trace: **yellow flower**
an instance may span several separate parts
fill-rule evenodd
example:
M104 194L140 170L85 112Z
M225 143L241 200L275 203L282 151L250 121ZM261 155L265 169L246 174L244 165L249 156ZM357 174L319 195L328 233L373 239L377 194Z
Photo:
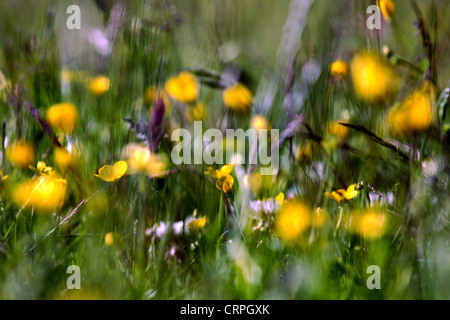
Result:
M271 132L270 130L271 126L267 119L264 116L260 115L256 115L252 117L251 124L251 128L255 130L255 131L259 133L261 129L262 130L267 130L265 134L267 135L267 139L271 140L273 137L271 136Z
M192 220L187 223L188 229L192 231L197 231L203 229L206 224L206 216L203 216L203 217L195 219Z
M203 103L201 102L200 102L194 107L188 107L186 110L186 117L187 117L189 121L193 122L194 121L198 121L203 120L206 118L207 114L206 109Z
M356 94L363 100L370 102L381 102L392 98L397 91L399 84L398 76L394 69L384 59L380 54L368 51L361 51L353 57L350 67L353 84Z
M126 162L124 161L117 161L113 166L109 165L102 166L99 170L99 174L93 174L97 177L105 181L110 182L116 181L120 179L126 172L128 167Z
M421 88L412 93L401 103L390 109L388 116L388 121L393 132L403 134L407 134L424 131L433 123L433 111L435 104L435 91L433 85L426 81Z
M285 198L285 196L283 192L281 192L273 199L276 201L278 201L279 205L282 206L284 202Z
M276 230L278 235L282 241L289 243L293 242L298 239L303 232L310 226L311 222L311 215L310 210L307 205L297 201L289 201L281 210L276 220Z
M61 171L65 171L66 169L71 168L76 165L77 161L77 159L73 154L69 153L66 149L62 148L55 148L53 158L56 165Z
M154 178L162 177L168 174L168 160L165 154L155 154L150 151L150 149L143 145L135 144L129 144L124 150L124 155L127 159L127 163L129 164L131 174L135 174L142 173Z
M249 89L245 86L239 83L234 85L227 88L223 91L223 101L226 107L234 111L239 112L246 112L250 111L252 104L253 96Z
M36 168L37 170L41 175L44 174L51 176L53 176L55 173L54 169L51 167L47 166L45 162L41 161L40 160L37 164Z
M23 207L35 207L38 211L53 212L60 208L64 203L67 186L67 181L54 175L46 175L44 174L30 180L30 181L19 184L13 191L13 197L14 201Z
M330 134L335 136L341 139L345 139L347 136L349 132L349 128L339 124L338 121L332 121L327 124L327 128L326 130L327 134Z
M340 60L337 60L330 65L330 72L332 76L336 77L340 77L345 78L348 74L349 68L348 64L344 61Z
M87 86L91 93L95 95L102 95L106 93L109 90L110 86L110 80L107 76L103 75L101 75L90 79Z
M233 178L230 174L232 172L233 166L231 165L223 165L220 170L213 170L212 167L208 167L206 172L204 173L216 179L216 183L215 184L216 188L225 193L229 192L232 188L234 183L234 179Z
M324 195L330 198L335 200L339 203L344 200L349 200L355 198L359 193L357 189L356 191L356 186L357 185L353 184L346 189L348 190L342 189L337 190L330 192L325 192Z
M4 175L3 177L2 172L0 169L0 184L1 186L1 182L7 179L8 179L9 176L8 175Z
M232 176L230 175L228 175L222 178L218 179L217 179L215 184L216 188L217 188L225 193L229 192L232 188L234 183L234 180Z
M7 147L6 154L8 160L15 166L22 168L26 168L34 162L35 156L35 149L31 144L27 142L22 140L18 140L18 141L11 145Z
M357 213L356 217L354 217L354 222L351 224L352 230L366 239L373 240L381 237L387 232L388 228L388 216L384 213L378 208L371 208L361 213Z
M74 104L67 102L56 104L47 109L46 114L46 119L50 126L65 133L72 134L78 122L78 113L76 108Z
M378 6L379 6L384 19L389 22L393 16L394 15L395 7L395 3L391 0L378 0Z
M213 170L213 168L212 167L208 167L206 172L204 173L206 174L217 179L224 177L228 175L232 172L233 168L233 166L229 164L223 166L218 170Z
M187 72L182 72L176 76L169 79L166 83L165 88L168 93L172 98L180 101L185 103L189 103L194 101L197 97L198 93L198 86L197 82L195 78L191 73Z
M105 240L105 244L108 246L112 246L114 243L114 233L112 232L110 232L106 234L104 240Z
M269 129L269 124L266 118L261 115L256 115L252 118L251 123L251 127L257 131L258 131L261 129Z
M169 114L171 110L171 106L169 98L165 91L163 89L153 86L151 86L146 89L145 94L145 101L148 105L152 106L156 104L158 97L162 99L165 106L166 115L167 114Z

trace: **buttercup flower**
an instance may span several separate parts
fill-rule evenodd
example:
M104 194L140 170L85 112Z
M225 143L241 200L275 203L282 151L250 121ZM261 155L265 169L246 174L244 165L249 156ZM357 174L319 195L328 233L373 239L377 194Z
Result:
M435 104L435 99L436 97L433 85L427 81L423 86L406 97L403 102L391 108L388 115L388 121L393 132L403 134L407 134L424 131L433 123L433 112Z
M352 184L345 190L346 189L341 189L330 192L325 192L324 195L330 198L335 200L339 203L344 200L349 200L355 198L359 193L358 189L357 191L356 189L356 185Z
M9 176L7 175L2 175L2 171L0 169L0 187L2 182L3 181L5 180L8 179Z
M109 165L104 166L99 169L98 174L93 174L97 177L105 181L109 182L113 182L119 180L126 172L128 167L126 162L124 161L117 161L113 166Z
M102 95L106 93L109 90L110 86L110 80L107 76L103 75L100 75L89 80L87 87L88 87L89 91L95 95Z
M109 232L105 234L104 240L106 245L110 247L114 245L114 244L120 240L120 235L116 232Z
M105 235L105 244L108 246L112 246L114 242L113 239L113 234L114 233L110 232Z
M27 142L22 140L19 140L7 147L6 152L6 156L10 163L15 166L22 168L26 168L34 162L35 156L35 151L34 146Z
M397 74L393 68L380 54L369 51L361 51L353 57L350 67L353 84L356 94L363 100L370 102L381 102L392 98L397 91L399 84L399 82Z
M168 93L172 98L180 101L185 103L189 103L194 101L197 97L198 93L198 86L197 82L195 78L191 73L187 72L182 72L176 76L169 79L166 83L165 88Z
M279 205L282 206L284 202L285 198L285 196L283 192L281 192L273 199L276 201L278 201Z
M352 231L360 235L364 238L370 240L374 240L379 238L383 236L388 230L388 226L389 222L388 217L381 208L371 207L361 212L357 212L357 213L353 215L353 220L351 226Z
M216 183L215 184L216 188L225 193L229 192L232 188L233 186L234 180L231 174L233 167L232 165L223 165L220 170L213 170L213 168L212 167L208 167L206 172L204 173L216 179Z
M223 91L223 101L226 107L234 111L238 112L242 112L244 113L250 111L252 104L253 96L249 89L242 84L238 83L234 85L227 88Z
M40 160L37 164L36 169L41 175L44 174L46 175L53 176L55 173L54 169L51 167L47 166L45 162L41 161Z
M339 124L339 121L332 121L327 124L327 128L326 130L327 134L330 134L335 136L341 139L345 139L347 136L349 132L349 128Z
M207 112L204 103L200 102L193 107L188 107L186 110L186 117L187 117L189 121L193 122L194 121L198 121L203 120L206 118Z
M269 124L266 118L261 115L256 115L252 118L251 123L251 127L257 131L258 131L261 129L267 129L269 128Z
M191 219L187 221L186 222L187 228L191 231L198 231L204 228L206 224L206 216L201 216L203 217Z
M385 20L389 22L392 18L394 14L395 8L395 3L391 0L378 0L378 5L380 8L382 15Z
M67 181L55 175L42 174L38 177L18 185L13 191L13 197L14 201L23 207L33 207L40 211L47 212L53 212L61 207L64 203L67 186Z
M77 159L74 154L70 153L66 149L62 148L57 148L54 150L54 154L53 156L54 162L58 168L62 171L64 171L69 168L73 167L77 163Z
M149 148L144 145L134 144L129 144L124 150L124 156L126 157L130 170L131 174L137 174L141 173L157 178L162 177L168 174L168 167L169 165L168 160L165 154L156 154L151 152Z
M287 243L295 242L300 236L311 224L311 214L310 210L308 206L298 201L289 201L281 210L276 220L276 229L277 233L281 240Z
M349 68L348 64L344 61L340 60L337 60L330 65L330 72L332 76L336 77L340 77L345 78L348 74Z
M67 102L57 104L53 105L46 111L46 119L50 126L60 131L65 133L72 134L78 122L78 113L76 108L74 104Z
M234 181L232 176L230 175L228 175L223 178L219 179L216 180L216 184L215 184L217 188L225 193L229 192L232 189Z

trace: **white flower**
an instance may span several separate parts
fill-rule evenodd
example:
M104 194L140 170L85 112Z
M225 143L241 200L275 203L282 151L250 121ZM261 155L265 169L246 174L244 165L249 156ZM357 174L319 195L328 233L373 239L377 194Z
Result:
M175 235L178 235L182 233L183 229L184 222L182 221L177 221L179 222L175 222L173 226L173 230Z
M162 237L164 234L166 230L166 226L164 222L161 222L158 226L155 231L155 233L158 238L162 238Z

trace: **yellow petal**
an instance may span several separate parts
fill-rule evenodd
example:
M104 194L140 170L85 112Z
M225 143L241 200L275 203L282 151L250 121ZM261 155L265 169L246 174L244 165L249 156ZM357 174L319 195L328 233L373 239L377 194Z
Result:
M123 176L126 172L128 167L127 163L124 161L119 161L114 164L115 178L118 179Z
M232 189L234 181L233 177L231 175L227 175L224 179L222 185L222 189L224 193L226 193L230 191Z
M344 197L348 200L352 199L357 196L359 192L356 190L355 189L355 184L353 184L349 186L344 194Z
M344 198L341 193L343 190L345 193L345 190L341 189L340 190L329 192L325 192L324 195L338 202L341 202Z
M189 229L194 231L202 229L205 226L206 222L206 216L201 217L203 218L195 219L193 220L188 223L188 227Z
M220 171L220 175L223 176L229 175L232 171L233 169L233 165L229 164L227 165L225 165L221 167Z
M207 170L203 173L214 178L216 178L216 175L214 169L211 167L207 167Z
M37 169L42 172L43 171L47 168L46 163L42 161L39 161L37 164Z
M217 179L215 183L216 188L220 190L221 191L222 191L223 179Z
M105 181L111 182L115 180L116 176L115 171L113 166L109 165L105 165L99 169L99 173L98 175L94 175Z
M273 199L276 201L278 201L280 206L282 206L284 201L285 197L283 192L281 192Z

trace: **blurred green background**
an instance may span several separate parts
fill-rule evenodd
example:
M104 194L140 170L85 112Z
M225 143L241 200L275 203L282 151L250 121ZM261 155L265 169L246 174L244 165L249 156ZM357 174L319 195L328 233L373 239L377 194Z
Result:
M409 137L400 143L423 150L420 160L400 161L391 150L382 147L360 132L351 130L347 142L324 152L319 142L312 152L312 163L303 163L293 156L295 146L305 145L314 135L326 139L327 122L346 118L348 122L362 125L390 142L385 117L387 107L372 108L355 97L349 82L337 82L330 78L329 64L338 59L349 62L358 50L366 48L382 52L385 45L397 56L423 70L428 63L410 1L395 1L395 15L390 24L383 20L381 31L371 31L366 28L366 8L375 1L277 0L210 0L50 1L5 0L0 2L0 70L13 86L22 85L22 99L31 101L42 116L50 105L69 100L77 106L80 122L73 136L64 140L80 149L81 161L76 171L69 173L68 196L63 208L53 215L41 215L29 209L19 210L8 195L6 185L0 191L0 299L100 298L112 299L450 299L449 209L448 115L428 133ZM266 187L253 194L244 192L237 175L232 196L224 197L203 174L207 166L197 166L195 175L188 168L162 179L150 179L144 176L126 176L116 184L109 184L93 177L100 166L120 160L124 146L140 139L126 124L124 117L141 123L148 121L153 105L145 101L148 86L163 86L167 79L184 70L192 70L201 81L199 99L205 103L208 112L203 127L249 128L251 114L261 114L282 133L296 113L309 125L281 146L281 171ZM318 233L311 232L308 246L286 247L275 237L250 231L244 227L250 201L275 196L282 191L288 196L304 199L313 207L324 207L329 214L329 225ZM366 207L369 202L370 185L384 195L394 194L387 206L396 221L395 230L378 240L370 241L334 229L341 208L322 193L341 186L338 177L347 185L364 181L364 188L354 202L343 206L344 210ZM438 97L448 86L449 5L447 0L417 0L435 44L437 75L435 83ZM10 142L21 137L35 144L39 160L52 142L26 107L14 109L8 99L0 99L0 122L4 124L2 134ZM254 94L252 113L244 116L231 113L223 106L221 91L210 84L217 80L210 74L235 74ZM168 235L161 240L150 238L146 232L160 221L171 222L183 220L192 215L195 208L209 219L204 232L179 238ZM60 79L62 70L83 71L92 75L106 74L112 82L107 94L100 96L91 95L82 83L64 84ZM415 75L408 67L396 65L403 82L397 102L421 82L423 74ZM8 162L2 147L1 169L14 183L32 177L32 171L14 169ZM366 286L368 265L380 265L382 272L382 290L369 290ZM66 289L67 266L80 265L82 290ZM77 4L81 9L81 30L68 30L66 7ZM92 196L67 225L48 233L82 201ZM177 109L166 117L166 128L185 125ZM115 34L114 39L109 38L110 52L101 55L104 34ZM105 233L117 233L113 247L105 244ZM165 137L160 150L170 155L170 138ZM115 22L114 10L121 2L124 16ZM427 163L438 167L430 175L423 171ZM233 207L230 215L227 200ZM54 165L50 156L46 164Z

